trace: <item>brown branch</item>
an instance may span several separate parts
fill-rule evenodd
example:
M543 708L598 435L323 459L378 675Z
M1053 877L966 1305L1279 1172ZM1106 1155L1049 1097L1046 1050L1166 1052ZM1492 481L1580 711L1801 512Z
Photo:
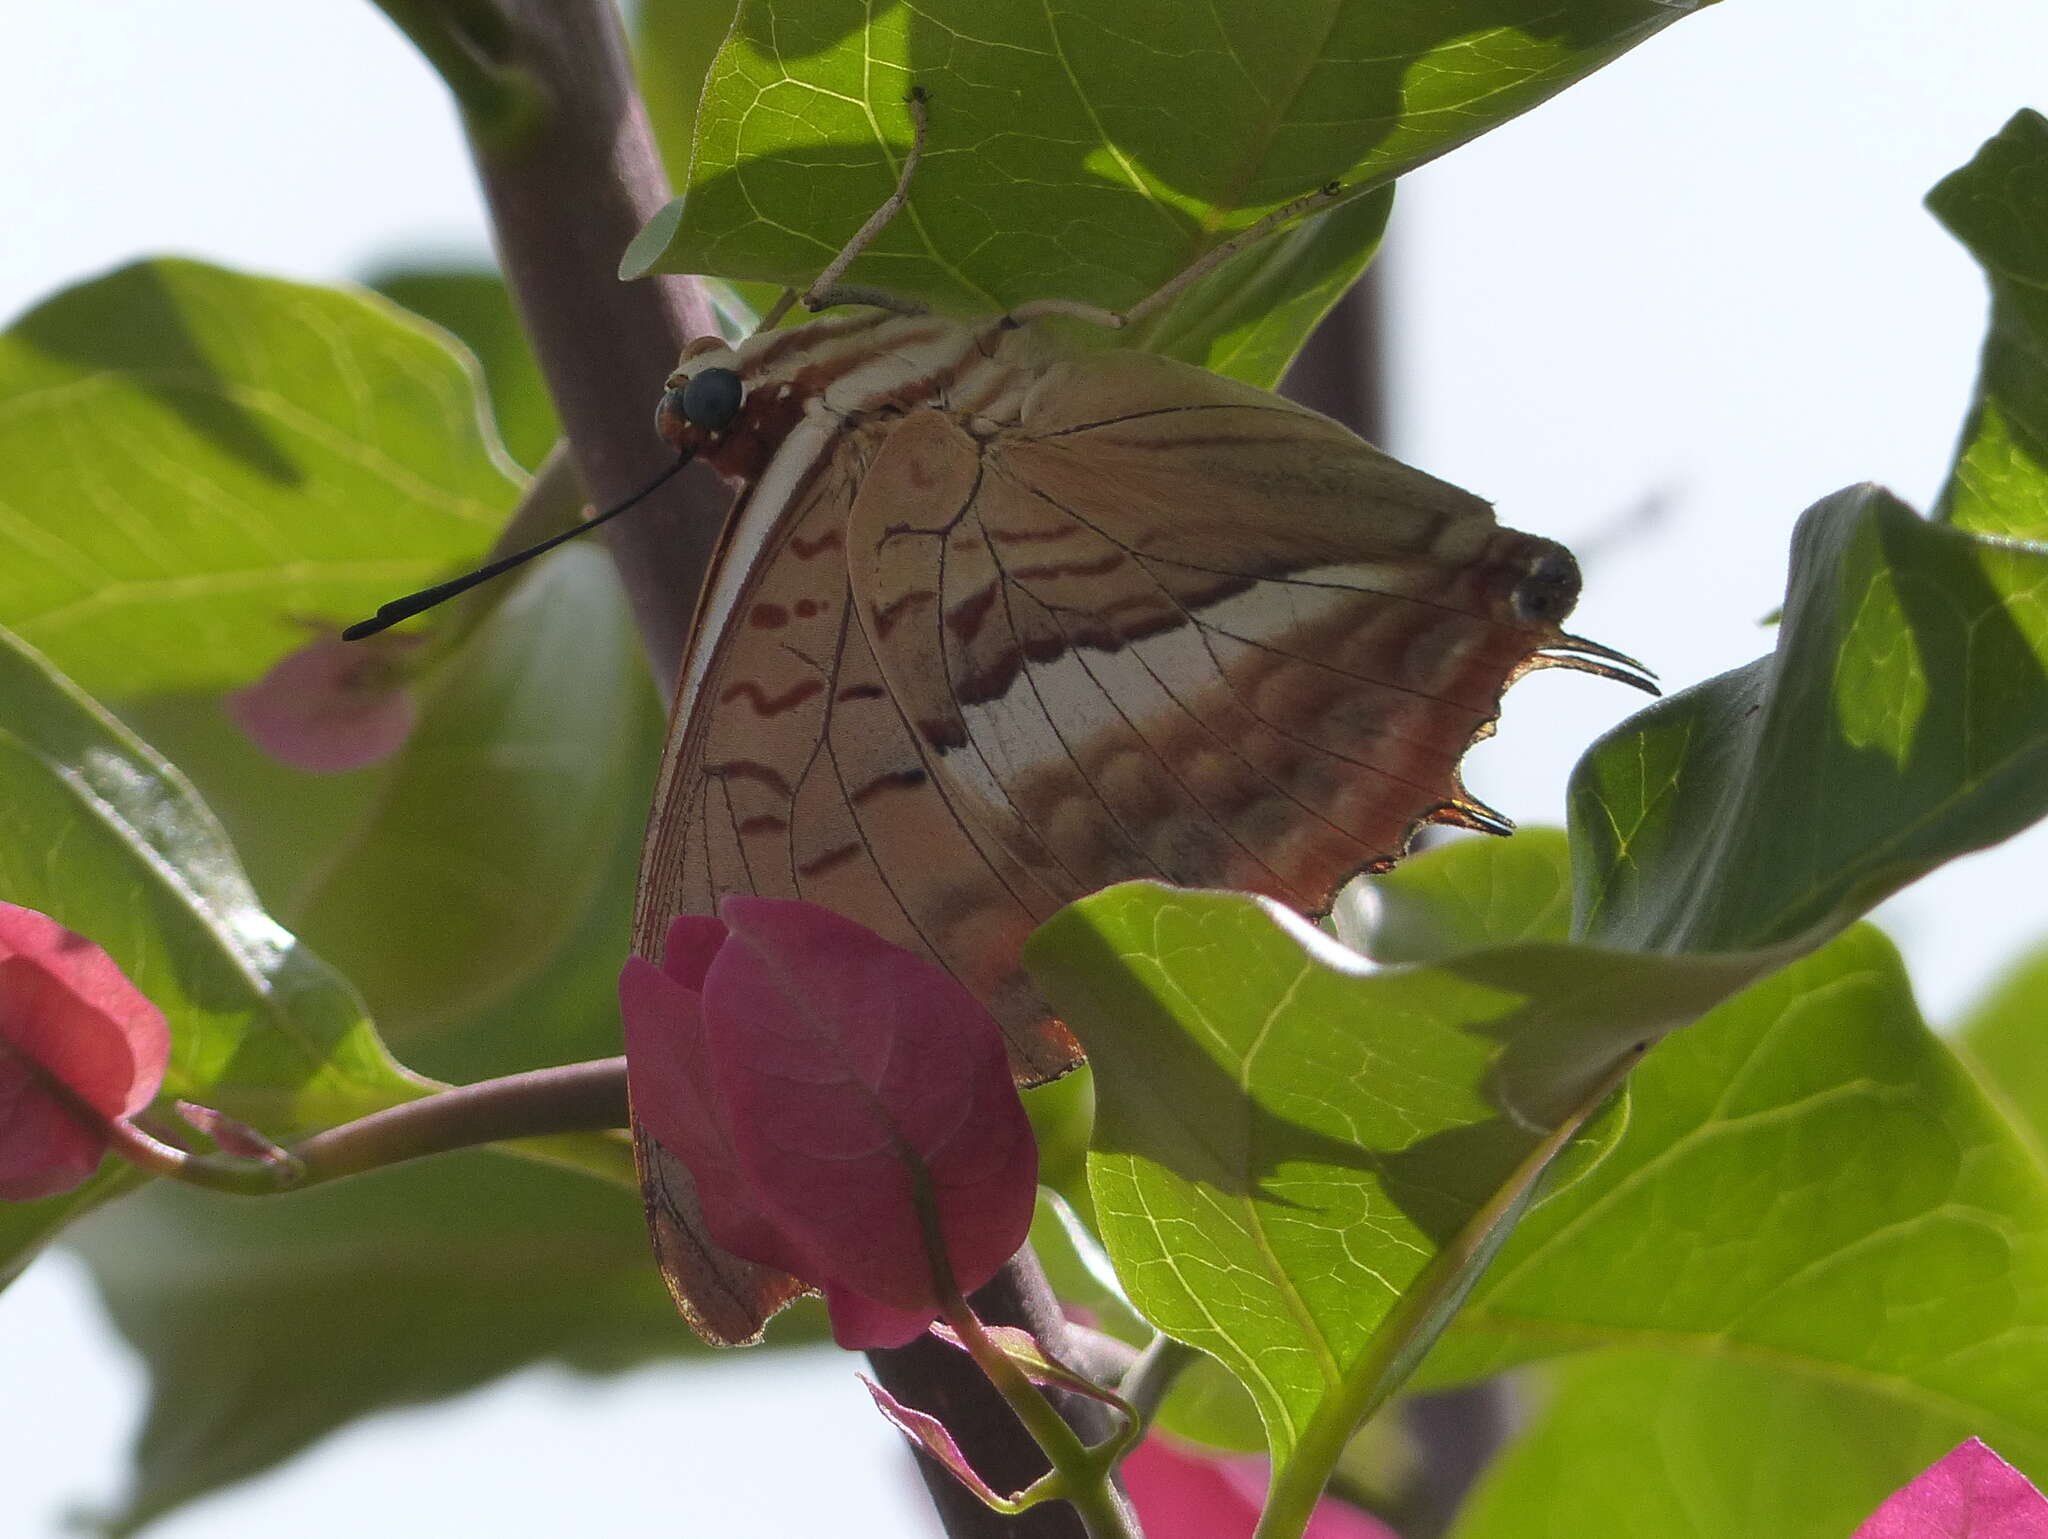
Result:
M543 106L536 127L515 136L472 133L472 147L492 218L499 255L592 502L605 507L659 470L670 454L650 428L654 402L686 339L715 330L701 294L689 280L657 277L622 285L615 276L619 255L643 223L668 200L668 192L612 0L505 0L513 37L507 56L538 88ZM708 470L694 468L637 514L613 527L611 547L658 681L670 692L728 498ZM1042 1457L968 1357L935 1342L876 1357L877 1374L908 1405L943 1408L964 1446L998 1485ZM1035 1539L1081 1539L1083 1529L1070 1506L1050 1502L1017 1520L997 1518L942 1473L926 1476L953 1539L1027 1535ZM1042 1273L1027 1253L974 1300L988 1321L1032 1327L1055 1354L1063 1347L1064 1323ZM1063 1412L1091 1442L1109 1431L1089 1401Z
M669 191L630 69L627 47L612 0L504 0L510 32L507 56L540 93L537 119L517 134L472 132L472 149L489 208L501 263L558 411L583 485L594 504L607 507L646 481L674 457L652 428L652 412L685 341L715 330L708 305L692 280L664 276L622 284L615 275L620 254L641 225L668 201ZM694 467L606 534L657 680L670 693L697 599L729 498L710 470Z
M1384 291L1383 267L1376 263L1343 296L1314 331L1283 377L1278 393L1333 418L1376 445L1385 445L1388 423L1386 393Z

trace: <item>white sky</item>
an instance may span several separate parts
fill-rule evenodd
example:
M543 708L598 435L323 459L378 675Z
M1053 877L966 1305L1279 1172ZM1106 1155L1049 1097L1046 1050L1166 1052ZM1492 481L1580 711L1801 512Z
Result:
M1976 269L1918 204L2019 106L2047 107L2048 12L2035 0L1929 7L1917 0L1725 0L1532 115L1411 179L1395 228L1397 452L1498 502L1505 522L1583 546L1653 496L1667 505L1663 521L1592 561L1576 629L1644 658L1677 688L1753 658L1770 643L1755 621L1778 603L1790 524L1809 502L1851 481L1877 479L1924 507L1945 466L1973 372L1984 304ZM303 279L344 278L399 252L481 253L483 218L452 117L423 66L362 0L101 0L95 6L12 6L1 137L0 317L58 286L148 253L174 251ZM868 1514L874 1535L929 1532L907 1468L844 1358L823 1354L588 1382L532 1372L447 1408L395 1414L350 1431L277 1475L189 1510L152 1531L157 1539L306 1539L485 1531L506 1539L627 1530L735 1537L853 1530L849 1514ZM57 1257L40 1263L0 1304L0 1527L25 1539L57 1533L64 1508L109 1497L141 1403L141 1370L99 1320L78 1267ZM2017 947L2048 935L2032 869L2048 850L2039 834L1943 872L1887 908L1934 1014L1951 1015ZM1564 775L1589 738L1635 706L1624 690L1554 673L1518 686L1500 736L1473 761L1473 790L1522 822L1558 820Z

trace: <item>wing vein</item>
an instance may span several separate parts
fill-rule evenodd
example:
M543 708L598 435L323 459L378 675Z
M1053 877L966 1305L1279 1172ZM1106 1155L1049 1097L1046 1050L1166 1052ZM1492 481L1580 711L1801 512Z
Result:
M1129 827L1084 768L1056 718L1047 706L1017 626L1010 590L1013 585L1008 581L985 524L977 518L976 527L996 573L1003 610L1019 660L1019 675L1029 688L1040 713L1079 781L1116 827L1126 843L1142 862L1163 879L1172 880Z

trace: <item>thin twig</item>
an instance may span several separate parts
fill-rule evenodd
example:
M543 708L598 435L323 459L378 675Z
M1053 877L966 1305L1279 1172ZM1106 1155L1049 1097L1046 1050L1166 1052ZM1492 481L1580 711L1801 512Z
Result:
M625 1128L628 1123L625 1058L615 1057L522 1073L454 1088L323 1131L288 1150L305 1166L305 1185L430 1155L505 1140Z
M151 1174L235 1195L268 1196L435 1154L508 1141L623 1129L629 1120L625 1058L614 1057L522 1073L445 1089L320 1132L291 1148L273 1147L261 1157L235 1153L194 1154L157 1137L127 1118L106 1116L54 1075L42 1074L46 1088L106 1138L113 1153Z

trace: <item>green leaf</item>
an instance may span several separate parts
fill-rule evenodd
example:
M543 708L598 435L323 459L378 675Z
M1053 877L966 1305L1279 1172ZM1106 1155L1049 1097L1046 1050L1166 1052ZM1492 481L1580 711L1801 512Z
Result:
M2038 1392L2048 1370L2048 1170L1918 1014L1895 949L1876 931L1861 926L1738 997L1657 1049L1631 1078L1631 1119L1609 1157L1580 1182L1528 1216L1422 1371L1428 1384L1462 1380L1559 1353L1608 1348L1658 1356L1667 1366L1609 1411L1573 1387L1560 1429L1527 1458L1563 1457L1563 1439L1586 1456L1583 1466L1518 1469L1480 1510L1548 1491L1559 1534L1667 1532L1654 1515L1685 1493L1713 1493L1707 1511L1755 1500L1756 1523L1695 1521L1688 1533L1844 1534L1883 1494L1964 1433L1977 1433L2038 1475L2048 1471L2048 1402ZM1738 1428L1696 1443L1680 1433L1727 1396L1755 1408L1742 1425L1812 1428L1780 1451L1813 1449L1824 1506L1792 1502L1781 1525L1763 1504L1793 1475ZM1666 1467L1629 1483L1669 1486L1624 1530L1602 1479L1654 1433ZM1641 1430L1608 1455L1592 1453L1593 1430L1633 1417ZM1839 1445L1865 1427L1870 1444L1844 1472ZM1498 1516L1472 1534L1519 1533Z
M1393 1392L1527 1199L1558 1138L1502 1113L1490 1099L1488 1077L1502 1031L1538 1029L1580 1003L1580 981L1550 967L1571 948L1528 946L1484 954L1498 966L1482 977L1446 967L1379 972L1295 917L1246 897L1129 883L1069 906L1035 933L1025 952L1034 980L1089 1049L1098 1100L1089 1178L1100 1233L1129 1297L1155 1326L1217 1358L1247 1386L1258 1406L1276 1466L1275 1489L1312 1502L1358 1420Z
M1080 1311L1088 1326L1140 1350L1158 1333L1134 1310L1113 1277L1099 1240L1064 1199L1042 1189L1028 1242L1064 1308ZM1180 1438L1235 1452L1258 1452L1266 1446L1259 1411L1239 1381L1214 1358L1199 1353L1177 1373L1155 1419L1157 1424Z
M664 712L649 688L632 702L613 730L624 728L630 735L601 782L616 787L611 802L592 801L586 826L589 847L548 874L535 869L539 881L561 880L589 893L583 909L558 906L562 927L540 966L522 968L522 983L491 1004L405 1038L407 1060L445 1080L464 1082L546 1065L614 1055L623 1050L616 985L627 948L640 867L642 839L665 731Z
M671 185L681 187L688 183L699 104L707 76L738 12L739 0L699 3L695 0L642 0L635 18L635 74Z
M1598 943L1664 950L1729 951L1821 938L1942 861L2006 838L2048 811L2048 550L1925 521L1882 490L1863 486L1828 497L1800 520L1776 653L1642 712L1593 747L1574 776L1571 792L1579 934Z
M538 365L502 277L495 270L398 264L377 270L366 280L369 286L413 314L444 328L466 347L479 364L499 434L512 458L529 470L537 468L562 431Z
M232 727L211 695L186 692L128 702L123 711L190 774L219 813L275 914L348 973L370 1004L389 1042L411 1062L441 1078L470 1079L620 1050L612 984L623 955L633 875L663 729L662 713L615 577L602 551L568 548L514 578L488 616L417 683L420 719L408 743L390 763L340 776L306 774L275 763ZM578 931L604 958L583 956L577 969L594 996L565 997L560 984L532 993L545 971L565 959ZM598 934L592 916L601 906L610 932Z
M1893 1488L1979 1429L1973 1422L1928 1400L1916 1402L1829 1378L1806 1376L1740 1358L1677 1358L1642 1349L1587 1354L1525 1378L1538 1410L1532 1427L1489 1468L1452 1529L1452 1539L1641 1539L1647 1535L1689 1535L1701 1539L1846 1539ZM2000 1451L2042 1477L2043 1463L2000 1445Z
M1926 1036L1884 943L1857 933L1745 994L1755 981L1831 940L1872 904L1938 863L2008 836L2048 811L2048 548L1927 521L1874 487L1825 499L1800 522L1775 654L1643 712L1589 752L1571 787L1575 941L1562 944L1555 843L1507 861L1467 846L1382 883L1365 908L1362 945L1405 964L1374 971L1330 954L1320 935L1224 897L1117 888L1055 915L1026 952L1038 982L1092 1052L1100 1107L1090 1171L1103 1236L1133 1301L1162 1328L1215 1354L1257 1399L1277 1464L1270 1524L1314 1491L1343 1432L1402 1379L1528 1202L1543 1129L1564 1128L1647 1044L1722 1007L1638 1074L1657 1088L1715 1043L1712 1020L1773 1034L1767 1072L1748 1061L1690 1070L1695 1113L1721 1118L1761 1097L1755 1137L1705 1138L1693 1188L1660 1167L1629 1193L1629 1218L1547 1268L1510 1268L1483 1290L1543 1319L1487 1356L1439 1351L1468 1374L1576 1346L1608 1345L1617 1326L1747 1341L1873 1385L1894 1380L2031 1438L2042 1277L2015 1306L2005 1277L2044 1266L2041 1174L1956 1063ZM1626 1174L1613 1159L1539 1209L1508 1252L1517 1256Z
M2048 118L2024 109L1969 164L1935 186L1928 205L1987 271L1992 297L1991 317L1976 392L1951 477L1938 505L1938 515L1966 529L2038 540L2048 539Z
M1127 885L1070 907L1040 931L1026 952L1034 977L1090 1049L1099 1103L1090 1174L1101 1233L1133 1302L1159 1327L1213 1354L1244 1381L1258 1403L1277 1466L1275 1493L1314 1493L1345 1433L1404 1378L1527 1204L1542 1156L1538 1132L1563 1114L1563 1102L1521 1100L1564 1043L1645 1041L1722 1006L1639 1068L1629 1116L1603 1119L1601 1133L1631 1148L1643 1137L1641 1101L1675 1071L1694 1094L1723 1095L1751 1065L1687 1067L1714 1022L1748 1009L1785 1033L1784 1057L1899 1091L1892 1122L1854 1095L1815 1089L1817 1131L1754 1156L1752 1174L1715 1167L1695 1198L1668 1199L1657 1182L1642 1197L1653 1213L1680 1206L1658 1259L1679 1275L1644 1284L1648 1223L1633 1211L1589 1264L1616 1291L1654 1303L1681 1297L1680 1284L1759 1320L1764 1308L1720 1262L1700 1269L1686 1223L1694 1206L1716 1202L1737 1233L1758 1233L1757 1206L1788 1210L1787 1229L1815 1247L1838 1241L1852 1210L1837 1188L1861 1179L1889 1202L1947 1198L1921 1164L1973 1140L2009 1156L2013 1140L1919 1022L1884 942L1865 932L1722 1005L1784 956L1776 952L1672 956L1536 941L1457 952L1452 944L1555 932L1560 876L1553 839L1530 851L1476 843L1436 851L1383 882L1403 946L1436 962L1374 970L1245 899ZM1956 1242L1883 1208L1874 1226L1902 1223L1923 1242L1880 1294L1904 1300L1915 1268L1943 1295L1976 1285L1996 1268L1971 1251L1970 1223ZM1521 1232L1544 1234L1615 1177L1598 1144L1581 1151ZM1985 1183L1966 1205L2031 1223L2033 1168L1997 1170L1970 1153ZM1808 1143L1818 1148L1802 1208L1770 1195ZM1858 1342L1875 1327L1840 1296L1810 1306ZM1837 1119L1866 1140L1859 1162L1821 1141ZM1584 1272L1569 1273L1552 1290L1566 1303L1602 1297ZM1912 1101L1920 1077L1945 1124L1914 1142L1929 1113ZM1472 1364L1452 1354L1464 1377L1512 1363L1512 1355ZM1868 1002L1850 986L1869 975L1883 985ZM1550 1327L1547 1351L1582 1344ZM1799 1050L1810 1035L1841 1056Z
M129 1532L157 1514L271 1466L352 1419L380 1410L448 1398L530 1363L553 1360L596 1373L704 1351L675 1311L650 1261L637 1193L581 1176L479 1151L410 1164L280 1198L238 1199L163 1185L95 1216L75 1234L117 1325L150 1364L151 1402L115 1532ZM807 1310L773 1332L781 1345L822 1339L819 1318Z
M1088 1202L1085 1186L1085 1162L1094 1111L1092 1074L1085 1063L1061 1078L1026 1090L1022 1095L1038 1149L1039 1185L1056 1193L1085 1216Z
M1454 840L1379 876L1353 884L1335 913L1338 938L1377 961L1386 964L1439 961L1465 951L1526 941L1566 941L1571 925L1570 854L1564 832L1541 827L1522 829L1507 841L1474 837Z
M247 681L305 639L294 615L350 620L488 547L517 492L482 412L473 365L449 351L444 338L373 296L248 277L192 262L168 260L138 264L60 294L22 317L0 343L0 619L99 699L119 702L160 692L219 692Z
M533 1362L560 1355L599 1369L695 1348L652 1268L629 1166L615 1186L497 1158L426 1163L285 1200L208 1204L205 1222L191 1225L192 1194L146 1192L99 1219L90 1248L122 1329L149 1366L155 1395L128 1501L138 1519L260 1470L362 1413L453 1393ZM380 796L321 877L303 928L319 930L395 1015L408 1059L444 1078L463 1080L619 1051L616 988L639 863L639 836L663 729L660 712L607 561L597 552L564 551L540 564L445 663L412 742L380 780ZM239 801L244 827L303 811L289 783L313 779L277 769ZM594 1136L531 1149L599 1173L622 1162ZM420 1007L467 987L472 998L453 1019Z
M2048 1053L2042 1050L2048 1042L2048 948L2042 948L2019 960L1969 1016L1956 1037L1957 1044L2016 1122L2048 1161Z
M1978 530L2034 529L2042 483L2032 461L2008 458L1995 476L1971 457L1985 437L1973 427L1947 501L1958 522L1928 522L1876 487L1852 488L1816 504L1799 522L1775 653L1643 712L1597 743L1577 768L1570 791L1577 937L1600 946L1754 959L1761 969L1819 945L1882 898L1949 858L2006 839L2048 811L2048 547ZM1936 189L1935 204L1990 266L1996 303L1981 396L2016 421L2035 421L2048 399L2017 362L2048 346L2048 313L2015 278L2048 233L2024 189L2048 179L2048 122L2024 113L1969 166ZM1636 1040L1588 1029L1529 1053L1511 1048L1502 1081L1521 1104L1536 1105L1601 1071Z
M1122 310L1265 214L1334 181L1356 198L1547 98L1683 14L1688 7L1651 0L1330 0L1314 6L1144 4L1108 19L1096 9L968 0L877 9L845 0L746 0L704 83L685 198L664 211L629 249L624 271L691 271L806 286L889 193L911 134L903 98L914 84L931 95L931 139L908 208L853 267L848 280L968 313L994 313L1027 300L1058 296ZM1174 351L1266 385L1377 240L1377 218L1361 214L1340 235L1309 236L1289 255L1239 269L1166 324ZM1220 295L1246 285L1261 290L1262 321L1220 304Z
M218 824L183 777L18 640L0 631L0 898L47 913L101 945L166 1016L174 1044L162 1096L194 1099L251 1123L279 1141L414 1098L426 1088L391 1061L348 985L262 909ZM0 1208L0 1265L18 1262L24 1251L119 1183L105 1178L87 1193Z
M1136 345L1266 388L1275 388L1306 339L1374 258L1393 207L1393 188L1386 185L1252 245L1194 285L1155 321L1137 325L1131 339Z
M1916 1013L1895 953L1876 932L1860 928L1729 1002L1655 1051L1632 1077L1630 1114L1606 1160L1532 1210L1424 1368L1424 1385L1460 1381L1564 1351L1647 1346L1676 1357L1688 1376L1731 1357L1780 1375L1786 1417L1821 1385L1838 1421L1815 1426L1830 1454L1857 1423L1938 1427L1937 1441L1965 1421L2025 1462L2048 1452L2048 1419L2035 1392L2048 1363L2037 1343L2048 1323L2048 1190L2042 1168ZM1400 1160L1430 1149L1428 1110L1472 1070L1402 1004L1455 998L1447 975L1504 977L1505 958L1576 952L1581 973L1604 965L1591 948L1503 948L1360 979L1352 1045L1328 1051L1331 1024L1300 1021L1329 983L1304 967L1284 985L1209 912L1206 924L1156 906L1102 936L1149 981L1118 994L1059 1000L1090 1042L1106 1131L1096 1140L1102 1232L1139 1307L1245 1375L1265 1412L1291 1376L1311 1406L1319 1346L1330 1398L1361 1335L1388 1317L1387 1295L1420 1275L1434 1238L1399 1208ZM1418 859L1398 880L1413 890L1508 893L1536 862L1504 859L1514 843L1455 846ZM1879 1496L1923 1464L1924 1440L1894 1445L1878 1430L1873 1455L1820 1485ZM1415 1049L1444 1082L1419 1096L1367 1032ZM1371 1136L1371 1096L1399 1102L1413 1132L1390 1153ZM1499 936L1518 935L1549 906L1535 881L1522 905L1488 903ZM1258 1045L1242 1097L1215 1082L1248 1032ZM1596 1459L1565 1513L1605 1513ZM1316 1142L1322 1131L1378 1159L1370 1174ZM1461 1150L1445 1162L1475 1182L1485 1161ZM1189 1040L1154 1035L1170 1006ZM1087 1037L1088 1024L1113 1020L1131 1036ZM1488 884L1476 871L1483 859L1500 859L1503 879ZM1481 1027L1489 1015L1468 995L1464 1018ZM1780 1530L1732 1523L1702 1533Z

